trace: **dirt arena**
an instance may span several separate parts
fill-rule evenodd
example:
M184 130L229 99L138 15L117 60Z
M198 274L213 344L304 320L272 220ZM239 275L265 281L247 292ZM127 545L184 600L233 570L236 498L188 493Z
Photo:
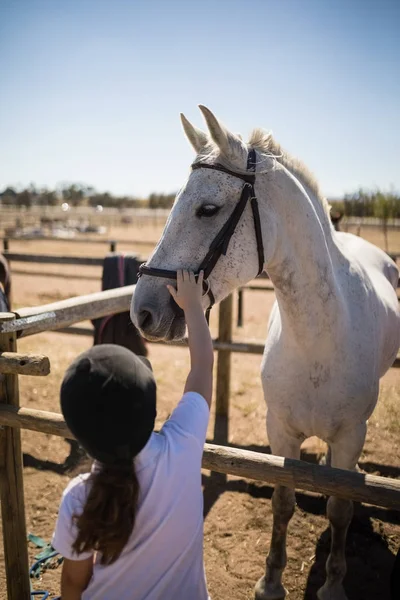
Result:
M213 600L251 600L255 582L262 575L272 527L271 498L273 487L231 477L226 478L204 471L205 518L205 562L210 595ZM347 540L347 573L345 587L349 600L389 600L389 577L395 554L400 544L400 513L357 504ZM70 469L67 460L71 446L59 437L23 431L24 486L28 531L50 541L62 492L69 479L84 467ZM312 600L324 579L324 567L329 548L330 535L325 515L326 497L298 492L296 512L290 524L288 540L288 562L284 578L289 600ZM259 376L261 356L233 353L229 429L229 443L235 446L265 452L269 451L265 428L265 410ZM73 296L100 291L100 268L16 263L12 263L14 307L41 305ZM366 444L359 465L365 472L399 478L400 412L400 369L391 369L382 380L379 404L370 422ZM59 412L58 390L64 371L73 358L92 344L92 338L56 333L46 333L19 340L19 351L47 354L51 362L51 374L46 378L20 377L21 406ZM158 427L162 424L180 398L188 368L188 350L152 344L148 349L158 383ZM274 292L246 292L244 296L244 327L234 329L234 340L251 339L263 341ZM9 250L24 252L89 256L104 256L108 246L60 242L13 242ZM108 231L106 238L156 241L160 229L119 227ZM47 589L52 597L59 595L60 568L43 573L42 580L33 582L34 590ZM315 462L322 456L324 444L313 438L304 442L302 458ZM136 251L145 258L153 248L150 242L148 246L120 245L117 250ZM0 599L6 599L3 551L0 560ZM390 232L391 251L400 251L400 235ZM210 320L214 336L217 331L217 309ZM30 545L29 552L31 564L39 550ZM214 422L212 417L207 438L212 441ZM383 243L378 236L371 241ZM60 273L70 276L61 278Z

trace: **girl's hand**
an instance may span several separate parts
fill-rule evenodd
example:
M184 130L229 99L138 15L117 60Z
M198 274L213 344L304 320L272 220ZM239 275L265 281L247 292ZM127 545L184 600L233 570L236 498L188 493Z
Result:
M196 305L201 306L201 301L203 290L203 279L204 275L203 271L200 272L197 281L194 272L186 270L177 270L177 289L170 285L167 285L168 290L179 307L185 311Z

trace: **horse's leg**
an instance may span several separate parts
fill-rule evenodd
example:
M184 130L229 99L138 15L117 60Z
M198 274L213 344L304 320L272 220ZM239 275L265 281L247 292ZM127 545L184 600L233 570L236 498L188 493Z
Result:
M329 445L328 446L327 451L325 455L319 460L319 465L324 466L331 466L331 449Z
M330 497L327 504L327 514L331 527L331 550L326 565L326 581L323 587L317 593L319 600L347 600L342 584L346 571L345 547L347 531L353 515L353 501L334 497ZM331 443L331 466L344 469L356 470L358 460L364 444L366 433L366 424L360 424L359 426L339 433L338 437Z
M266 562L266 573L257 583L255 587L255 600L279 600L285 598L286 592L282 584L282 574L287 562L286 547L286 540L288 524L294 512L295 504L295 493L293 489L277 484L272 496L273 527L269 553ZM273 454L289 458L300 459L300 448L302 439L290 434L281 427L279 423L271 418L267 418L267 425L268 437Z

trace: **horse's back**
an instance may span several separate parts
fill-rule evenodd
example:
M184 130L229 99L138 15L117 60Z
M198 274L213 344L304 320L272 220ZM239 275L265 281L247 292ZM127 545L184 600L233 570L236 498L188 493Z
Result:
M353 314L353 320L365 319L365 327L369 328L372 338L379 339L378 348L380 377L384 374L391 365L396 357L400 342L400 316L396 291L399 280L399 270L395 262L381 249L362 238L343 232L336 232L335 234L343 254L348 260L353 271L357 272L364 291L362 295L365 301L354 307L358 314ZM376 336L372 335L375 329Z
M395 263L385 252L361 238L344 232L335 232L340 259L336 271L337 289L340 296L343 308L342 314L337 314L337 327L326 334L331 341L331 352L328 357L330 362L329 369L334 370L332 363L337 363L339 371L343 373L343 364L351 364L351 374L349 378L355 377L367 381L369 377L376 381L390 368L396 358L400 342L400 316L396 291L399 275L399 271ZM285 365L288 354L287 340L283 335L280 307L275 303L270 316L264 361L264 370L268 361L276 373L278 362L283 360ZM315 344L315 360L321 360L321 354L318 344ZM313 348L308 348L308 359L313 353Z
M393 289L396 290L399 280L399 270L396 264L388 254L373 244L362 238L345 232L335 232L335 237L340 243L341 250L350 261L356 261L363 266L372 279L380 282L382 277L388 281ZM391 293L389 297L394 297Z

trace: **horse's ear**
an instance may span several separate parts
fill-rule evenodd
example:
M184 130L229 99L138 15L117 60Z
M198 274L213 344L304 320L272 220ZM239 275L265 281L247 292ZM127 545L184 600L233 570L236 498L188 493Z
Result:
M247 150L240 137L230 132L222 125L219 122L212 112L206 107L202 105L198 105L205 119L211 136L213 140L217 145L223 155L230 161L234 163L236 162L240 163L247 155Z
M209 141L207 135L203 131L192 125L182 113L180 113L181 120L182 124L185 134L192 146L198 155L207 145Z

